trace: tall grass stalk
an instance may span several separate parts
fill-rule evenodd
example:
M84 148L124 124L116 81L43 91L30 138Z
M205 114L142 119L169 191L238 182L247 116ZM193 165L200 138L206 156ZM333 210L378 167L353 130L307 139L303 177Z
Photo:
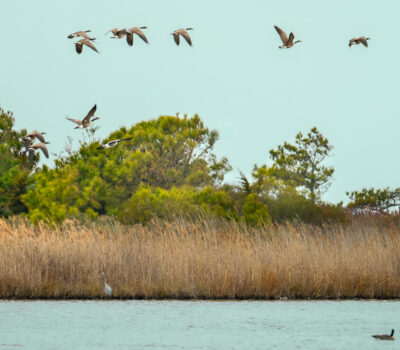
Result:
M302 225L287 225L250 228L233 223L215 221L204 218L195 222L178 219L171 223L154 221L146 226L123 226L110 220L83 226L75 221L65 221L63 225L52 227L41 224L35 227L20 219L0 220L0 298L105 298L104 282L101 272L105 271L108 282L113 289L113 298L204 298L211 299L234 298L242 299L265 298L400 298L400 229L392 227L381 227L370 222L345 226L330 226L319 228Z

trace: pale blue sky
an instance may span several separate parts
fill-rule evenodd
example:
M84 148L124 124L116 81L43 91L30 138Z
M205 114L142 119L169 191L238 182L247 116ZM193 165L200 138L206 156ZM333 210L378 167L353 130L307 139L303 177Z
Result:
M64 146L67 134L79 138L81 131L73 129L74 125L65 119L66 115L83 117L96 102L101 128L97 134L104 138L112 130L161 115L190 114L199 113L207 127L219 130L220 136L215 151L218 157L227 156L235 170L227 179L233 181L237 179L237 167L249 175L254 164L271 163L267 151L286 141L292 141L299 130L305 133L315 125L328 138L335 148L328 162L336 169L333 183L324 198L335 203L346 198L345 191L369 187L399 186L400 163L398 153L399 117L398 96L400 51L396 39L400 3L396 1L332 1L308 0L264 1L260 0L234 1L157 0L69 1L15 0L0 3L1 22L0 106L15 113L17 128L47 130L50 152L58 153ZM106 38L103 34L112 27L148 26L149 46L137 39L133 47L129 47L124 39L119 41ZM74 41L66 38L69 33L90 28L97 39L98 54L85 47L82 55L75 54ZM277 49L281 42L274 28L275 23L288 32L293 31L303 42L288 50ZM169 34L174 29L191 26L195 30L191 32L193 48L184 42L177 48ZM348 39L359 35L371 36L369 49L360 46L348 48Z

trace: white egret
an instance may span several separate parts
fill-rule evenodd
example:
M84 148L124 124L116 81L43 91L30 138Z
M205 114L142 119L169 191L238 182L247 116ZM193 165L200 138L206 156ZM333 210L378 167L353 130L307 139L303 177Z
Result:
M104 272L100 273L104 276L105 293L107 296L111 296L112 294L112 289L110 285L106 282L106 277Z

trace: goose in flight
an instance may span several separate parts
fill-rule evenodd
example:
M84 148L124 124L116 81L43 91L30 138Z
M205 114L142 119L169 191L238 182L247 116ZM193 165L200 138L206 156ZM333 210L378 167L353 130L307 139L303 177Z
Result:
M93 50L99 53L99 52L95 46L95 45L91 42L95 40L95 38L92 38L88 39L84 38L75 43L76 52L79 54L81 54L83 47L83 45L85 45L89 47Z
M67 117L66 119L67 119L77 124L77 126L73 129L82 129L86 128L91 125L91 122L100 118L98 117L91 119L96 111L97 107L96 103L88 113L84 119L80 120Z
M96 148L100 150L102 149L111 148L117 146L118 144L119 143L123 141L128 141L132 139L132 137L130 137L128 138L112 140L101 146L100 146Z
M355 37L349 40L349 47L350 47L354 45L359 45L361 43L366 47L368 47L368 40L370 40L370 38L368 37L363 36L359 37Z
M186 31L193 30L193 28L187 28L185 29L183 28L175 30L173 33L169 33L174 36L173 37L176 44L179 45L180 43L180 37L178 36L182 36L187 42L190 46L192 46L192 42L189 33Z
M114 35L110 38L115 39L120 39L126 36L127 32L126 28L119 29L117 28L113 28L106 32L105 35L106 35L111 32Z
M300 40L298 40L294 42L294 36L293 32L290 33L289 38L288 38L286 33L281 29L277 26L275 25L274 27L278 33L282 41L283 45L278 47L282 49L284 48L288 48L286 49L293 47L296 43L303 42Z
M46 144L48 144L51 142L46 142L42 143L37 143L30 146L29 147L28 149L29 153L29 159L32 163L34 160L34 154L36 150L41 149L44 154L47 157L45 158L49 158L49 155L48 150L46 146Z
M41 143L45 143L46 142L44 137L42 136L47 133L46 132L42 132L34 131L25 136L24 138L25 148L28 149L31 145L31 144L34 140L36 137Z
M127 41L130 47L131 46L133 45L134 38L134 34L138 35L145 43L148 43L148 39L147 38L141 29L146 29L149 27L145 26L141 26L143 27L133 27L126 31Z
M74 37L79 37L79 36L87 39L91 39L89 35L86 33L91 32L91 30L87 30L85 31L78 31L69 35L68 36L69 39L76 38Z
M394 329L392 329L390 335L385 334L383 335L375 335L371 336L378 340L391 340L391 341L395 340L394 335L393 337L394 333Z

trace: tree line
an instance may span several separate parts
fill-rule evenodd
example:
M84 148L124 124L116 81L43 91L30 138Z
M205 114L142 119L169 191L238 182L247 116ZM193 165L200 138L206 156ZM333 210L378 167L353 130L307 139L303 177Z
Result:
M111 133L104 141L129 137L133 139L110 149L98 150L100 143L95 134L96 128L89 129L78 150L66 146L66 152L56 157L54 167L39 166L40 154L36 154L31 162L25 152L23 138L28 132L24 129L15 131L13 114L0 109L0 216L24 215L34 222L61 222L68 217L95 219L103 215L111 216L126 224L145 223L155 217L169 220L177 215L191 217L205 213L209 215L255 224L299 220L307 223L318 224L325 222L345 222L348 216L369 213L384 213L400 204L400 189L366 189L346 193L351 201L348 205L325 203L321 198L332 182L334 168L325 164L333 147L315 126L305 135L298 133L293 143L285 142L269 152L272 164L254 165L250 179L241 172L237 183L228 183L223 180L232 167L225 157L218 159L213 150L219 136L217 131L208 129L197 114L192 117L162 116L153 120L140 122L129 128L123 127Z

